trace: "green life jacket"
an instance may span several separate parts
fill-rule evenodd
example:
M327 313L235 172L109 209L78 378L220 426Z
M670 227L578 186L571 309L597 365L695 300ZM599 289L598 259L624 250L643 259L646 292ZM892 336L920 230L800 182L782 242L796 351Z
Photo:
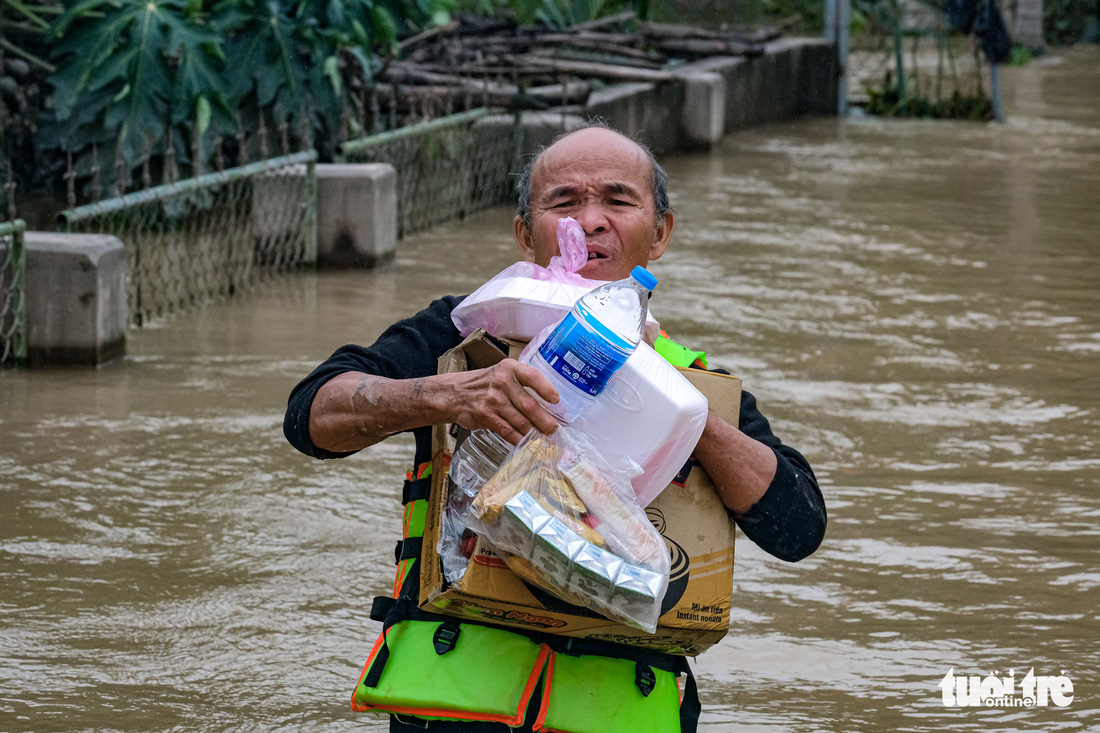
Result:
M431 445L422 431L417 434L416 469L407 473L403 491L403 537L394 551L397 568L392 597L376 597L370 616L384 625L366 662L352 698L353 709L435 720L499 722L514 727L524 724L528 706L541 681L541 704L532 730L562 733L667 733L696 730L700 707L694 677L685 658L609 642L506 629L419 610L419 568L431 483ZM674 364L689 365L705 355L687 350L662 336L666 344L657 352ZM678 675L687 675L682 697Z

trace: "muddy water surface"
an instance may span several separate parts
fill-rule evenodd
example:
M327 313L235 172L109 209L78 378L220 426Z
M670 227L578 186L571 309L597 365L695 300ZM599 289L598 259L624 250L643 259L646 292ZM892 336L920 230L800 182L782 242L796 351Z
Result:
M697 663L707 731L1086 731L1100 728L1100 457L1100 81L1100 48L1072 50L1005 72L1007 125L854 119L801 121L731 136L714 154L668 158L678 219L673 249L652 268L662 281L652 307L666 329L742 377L783 439L803 450L817 469L831 511L828 538L818 554L794 566L773 559L739 537L731 634ZM442 294L467 292L515 259L508 210L497 209L407 240L387 272L306 275L134 334L126 361L94 371L4 372L0 381L0 729L12 731L115 730L385 730L384 723L348 711L348 698L378 626L368 619L370 598L390 587L401 475L412 453L410 441L398 438L341 462L312 462L294 453L280 436L281 415L290 386L338 345L372 340L385 326ZM1032 667L1036 675L1066 675L1075 687L1072 704L1041 708L946 708L937 686L946 673L1023 677Z

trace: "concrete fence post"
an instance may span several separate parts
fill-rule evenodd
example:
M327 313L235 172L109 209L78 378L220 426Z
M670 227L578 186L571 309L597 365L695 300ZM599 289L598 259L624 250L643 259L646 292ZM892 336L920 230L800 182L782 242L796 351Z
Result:
M378 267L392 262L395 254L398 227L397 174L393 166L383 163L365 164L320 164L316 166L317 204L317 267Z
M836 113L842 116L847 114L848 108L848 77L849 55L849 39L851 11L851 0L826 0L825 11L825 38L834 45L837 63Z
M726 122L726 86L725 79L721 74L711 71L691 70L678 74L684 85L684 102L682 110L682 121L684 133L683 145L688 149L697 149L708 150L724 138Z
M30 366L49 365L78 365L93 366L122 357L125 353L128 309L127 302L127 256L124 244L112 235L26 232L26 283L27 361Z
M298 204L304 187L309 198L316 192L316 212L307 232L306 262L321 268L378 267L390 263L394 258L397 236L397 174L394 166L384 163L356 164L314 164L312 177L308 165L297 165L257 179L254 190L251 227L263 255L270 249L269 258L274 257L282 240L289 235L297 220L286 213Z

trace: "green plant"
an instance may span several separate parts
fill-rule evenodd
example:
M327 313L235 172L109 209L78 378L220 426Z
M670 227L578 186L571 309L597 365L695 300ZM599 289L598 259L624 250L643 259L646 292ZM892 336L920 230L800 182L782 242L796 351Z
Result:
M935 100L911 95L902 97L897 85L889 85L882 89L866 88L869 99L866 110L870 114L887 117L946 119L957 119L977 121L991 121L994 117L992 101L983 94L965 96L956 91L947 99Z
M1097 9L1096 0L1044 0L1043 12L1044 18L1044 35L1048 43L1054 45L1062 45L1076 43L1084 37L1089 20L1096 17Z
M449 20L450 0L116 0L85 0L71 5L49 28L53 49L50 61L58 68L49 80L54 95L37 144L44 150L75 157L78 174L87 175L97 165L109 179L115 168L130 168L170 154L183 161L199 153L200 159L191 161L193 168L211 153L210 137L236 135L243 127L252 133L265 119L269 125L291 130L303 146L316 139L332 141L346 101L345 75L355 66L368 80L386 55L392 54L400 37Z
M183 0L87 0L73 6L54 23L49 34L56 41L53 57L60 69L49 80L54 89L52 141L67 151L114 140L118 153L129 165L136 165L146 152L150 140L160 138L166 129L193 118L201 134L209 123L213 105L228 110L227 89L219 73L226 61L218 46L219 38L200 22L200 9Z

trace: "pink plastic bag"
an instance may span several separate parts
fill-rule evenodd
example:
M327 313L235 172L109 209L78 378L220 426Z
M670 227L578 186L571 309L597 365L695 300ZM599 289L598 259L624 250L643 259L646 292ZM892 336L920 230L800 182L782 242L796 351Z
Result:
M588 253L583 228L571 216L559 219L557 227L557 235L559 246L559 256L551 258L547 272L553 277L557 268L564 271L558 277L566 281L573 280L579 280L581 285L593 282L583 278L576 274L584 265L588 258Z
M543 329L560 321L583 294L601 285L604 281L590 280L576 274L587 262L588 254L584 230L572 217L565 217L558 220L557 233L560 254L552 258L547 268L527 261L512 264L464 299L452 312L451 319L464 337L482 327L493 336L528 342ZM651 340L659 331L659 324L651 318L645 331Z

